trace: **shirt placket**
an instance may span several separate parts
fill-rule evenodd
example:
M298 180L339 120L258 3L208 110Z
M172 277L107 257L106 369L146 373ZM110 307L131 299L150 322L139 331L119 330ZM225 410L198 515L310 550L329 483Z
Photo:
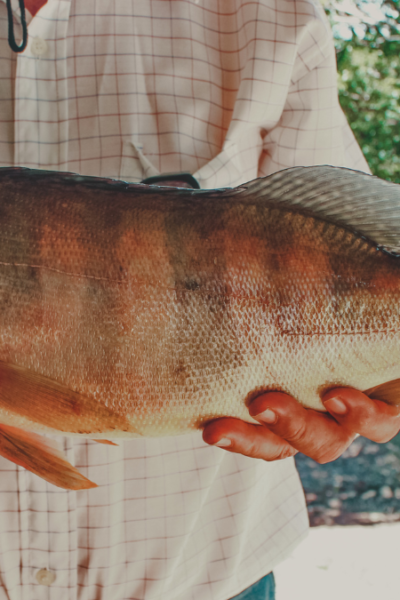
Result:
M19 466L18 473L19 482L21 562L20 566L21 586L21 600L48 600L53 597L59 600L76 600L77 594L77 532L76 509L76 492L58 488ZM64 445L64 450L68 460L73 461L73 445L70 439L59 439L59 443Z
M15 129L14 133L15 149L14 165L62 170L67 168L68 141L67 52L67 31L70 9L70 0L49 0L28 24L28 45L24 52L17 55L17 62L15 86Z
M15 86L14 164L23 166L56 169L66 168L68 147L67 143L68 125L66 36L70 9L70 0L48 0L36 16L28 21L28 45L24 52L17 55ZM18 467L18 495L20 563L19 567L20 585L15 587L11 597L23 600L48 600L55 597L59 600L76 600L77 590L77 547L76 492L69 492L52 485L21 467ZM73 442L63 437L59 442L63 446L69 461L74 462ZM13 0L12 5L17 23L19 19L18 3ZM16 26L17 43L20 29Z

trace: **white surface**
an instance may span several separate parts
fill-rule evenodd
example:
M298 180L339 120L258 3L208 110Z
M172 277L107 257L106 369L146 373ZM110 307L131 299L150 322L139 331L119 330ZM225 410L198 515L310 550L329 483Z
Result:
M277 587L276 600L366 600L400 600L400 523L372 526L320 527L311 530L309 536L284 563L274 569Z

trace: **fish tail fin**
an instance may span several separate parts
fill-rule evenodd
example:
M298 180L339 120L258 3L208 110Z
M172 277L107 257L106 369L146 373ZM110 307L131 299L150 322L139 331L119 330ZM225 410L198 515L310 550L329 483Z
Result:
M0 423L0 455L32 472L52 484L65 489L74 490L89 489L98 486L85 477L66 460L54 442L37 434L6 425Z
M390 381L368 389L363 392L372 399L380 400L394 406L400 406L400 379L396 379L391 381Z

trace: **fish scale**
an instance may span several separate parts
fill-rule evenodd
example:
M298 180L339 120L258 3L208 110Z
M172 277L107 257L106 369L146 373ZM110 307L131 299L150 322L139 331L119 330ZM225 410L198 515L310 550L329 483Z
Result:
M199 430L212 419L229 415L255 424L248 412L248 404L263 391L278 390L289 393L305 406L324 411L320 396L332 386L352 386L392 404L400 403L400 258L400 187L359 172L326 166L289 169L231 190L199 190L160 188L64 173L13 168L0 171L0 453L54 484L71 490L96 486L68 464L52 443L37 433L86 437L103 443L135 437L176 435Z

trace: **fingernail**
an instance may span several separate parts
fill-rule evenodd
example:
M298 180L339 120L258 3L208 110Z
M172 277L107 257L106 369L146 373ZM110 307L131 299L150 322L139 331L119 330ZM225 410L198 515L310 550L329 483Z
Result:
M231 440L227 438L221 438L219 441L214 443L213 445L221 447L226 447L231 445Z
M343 415L347 412L348 409L345 403L341 400L337 398L332 398L323 403L325 404L325 405L328 409L331 412Z
M257 420L261 420L267 423L271 424L276 422L277 420L277 416L275 412L270 409L266 409L266 410L254 416Z

